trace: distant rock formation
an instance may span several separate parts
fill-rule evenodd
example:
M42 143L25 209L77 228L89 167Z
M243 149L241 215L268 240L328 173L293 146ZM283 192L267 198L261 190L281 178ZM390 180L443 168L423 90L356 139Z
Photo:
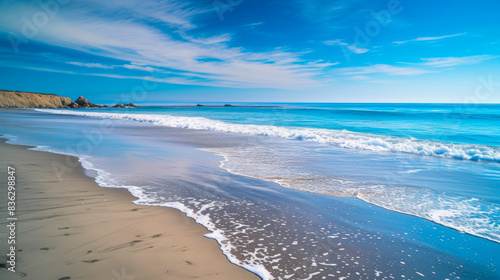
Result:
M27 92L0 90L0 108L87 108L96 107L94 108L108 107L95 104L90 102L85 98L81 96L74 102L68 97L63 97L53 94L47 94Z
M102 108L103 106L92 103L88 101L85 97L81 96L79 96L79 98L73 103L76 103L79 107L86 108L94 107L97 108ZM73 108L79 108L77 107L70 107Z
M223 106L221 105L209 105L197 104L196 107L206 107L215 108ZM227 103L229 104L224 104L223 107L232 107L232 104L231 104Z
M132 108L140 107L132 103L124 103L123 105L121 104L117 104L111 107L116 108L127 108L134 107Z

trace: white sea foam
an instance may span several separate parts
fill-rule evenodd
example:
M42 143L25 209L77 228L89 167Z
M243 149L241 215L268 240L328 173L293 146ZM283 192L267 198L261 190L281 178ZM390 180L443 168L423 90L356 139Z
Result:
M148 205L163 206L177 209L184 213L189 217L194 219L198 223L207 228L211 233L204 235L208 238L215 239L220 246L221 250L226 256L230 262L246 269L256 274L264 280L273 280L274 278L268 270L261 264L257 258L250 258L242 262L240 261L232 254L233 248L230 241L221 230L217 229L211 220L210 215L202 213L207 209L213 206L215 202L211 204L204 205L203 208L197 211L196 212L179 202L168 202L164 203L144 203Z
M188 217L192 218L199 224L208 229L211 233L206 234L205 237L213 239L217 241L221 250L226 256L231 263L242 267L256 274L264 280L273 280L274 278L259 262L257 259L250 259L243 263L236 258L232 253L233 249L230 240L226 237L222 231L216 228L209 215L208 215L203 212L216 204L215 202L204 205L201 209L196 212L180 202L173 202L157 203L158 200L154 194L147 194L144 189L138 186L126 186L117 184L113 179L111 175L103 170L95 168L91 162L81 156L80 161L85 169L96 171L98 175L95 179L96 183L103 187L116 188L126 188L132 195L138 199L134 201L135 204L142 205L159 206L173 208L185 213Z
M377 185L375 186L360 186L357 196L360 199L372 204L394 211L419 217L429 220L441 225L466 233L500 243L500 225L496 222L500 217L500 205L491 203L475 198L470 198L459 196L454 196L441 193L440 194L428 189L403 186L391 186Z
M489 161L500 162L500 148L485 145L459 144L396 137L357 133L346 131L309 128L293 128L264 125L251 125L230 123L199 117L185 117L155 114L106 113L76 111L71 110L36 109L45 112L92 117L134 121L169 127L202 130L225 132L285 138L289 139L316 142L346 148L386 152L403 153L459 159Z
M13 135L8 134L4 134L0 136L2 137L1 138L7 139L6 143L7 141L7 143L12 142L18 139L17 138L17 137Z
M397 185L372 185L354 180L339 180L335 178L318 177L307 172L303 169L297 170L294 165L286 164L287 160L283 160L283 155L277 157L272 152L282 152L275 149L262 151L257 148L247 149L239 148L206 148L201 150L214 153L224 158L221 162L220 167L234 174L274 182L284 187L302 191L335 196L346 196L355 197L367 202L389 210L423 218L453 229L500 243L500 226L497 222L500 218L500 205L492 202L479 199L441 193L425 188ZM269 158L281 158L281 161L265 160Z

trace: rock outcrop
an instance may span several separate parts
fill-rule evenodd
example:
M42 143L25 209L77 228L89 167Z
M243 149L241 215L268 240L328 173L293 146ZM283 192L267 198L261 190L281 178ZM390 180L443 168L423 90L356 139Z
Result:
M79 107L86 108L94 107L98 108L102 108L103 106L92 103L88 101L85 97L81 96L79 96L79 98L73 103L76 103ZM78 108L77 106L76 108Z
M124 103L123 105L121 104L117 104L111 107L116 108L127 108L131 107L135 108L140 106L138 106L132 103Z
M0 108L84 108L95 107L99 108L103 106L91 103L85 98L81 96L74 102L69 98L67 97L63 97L53 94L47 94L27 92L0 90Z

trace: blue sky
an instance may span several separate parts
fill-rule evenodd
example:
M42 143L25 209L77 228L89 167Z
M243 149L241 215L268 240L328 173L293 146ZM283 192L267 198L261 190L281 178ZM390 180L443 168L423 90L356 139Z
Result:
M500 3L496 1L445 1L387 0L383 1L287 0L209 0L205 1L149 0L133 1L63 0L17 1L0 2L0 89L55 93L73 98L83 95L96 102L134 101L138 103L187 101L194 102L435 102L500 103Z

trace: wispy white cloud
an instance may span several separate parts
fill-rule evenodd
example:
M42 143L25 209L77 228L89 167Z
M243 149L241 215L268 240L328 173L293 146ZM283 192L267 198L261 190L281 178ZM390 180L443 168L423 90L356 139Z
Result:
M440 68L476 64L489 60L500 58L500 56L486 55L474 55L476 56L454 57L445 57L425 58L421 58L421 62L413 63L398 62L398 66L386 64L377 64L368 66L350 67L338 68L334 70L335 73L340 75L347 76L352 80L371 82L375 82L379 79L372 79L377 75L400 76L411 76L437 72L439 67ZM388 81L384 81L385 84Z
M440 36L432 37L419 37L414 39L399 41L394 41L393 43L398 45L407 43L411 42L428 41L434 41L448 38L460 36L467 34L464 32L465 33L460 33L449 35Z
M464 65L471 64L476 64L488 60L499 58L500 56L486 55L474 55L476 56L454 57L447 57L425 58L420 59L424 62L418 64L425 66L436 67L447 67Z
M165 72L155 68L139 64L138 63L134 63L122 65L106 65L99 63L93 63L75 62L71 61L73 62L65 62L68 64L87 68L91 68L110 69L116 69L123 68L131 70L135 70L149 72L159 71L160 72Z
M91 68L111 69L115 68L115 66L113 65L106 65L99 63L91 63L73 62L67 62L65 63L69 64L82 67Z
M128 69L148 71L176 71L176 77L157 79L164 82L186 84L203 84L223 87L301 89L322 85L317 76L319 71L334 64L322 62L308 62L302 59L302 53L280 50L260 52L252 52L240 47L230 46L232 34L207 34L196 32L195 16L206 11L175 0L160 1L154 0L143 0L140 5L134 5L131 0L94 1L84 2L76 0L69 4L43 28L40 28L33 40L58 47L62 47L83 52L104 58L123 61ZM31 9L35 13L37 8L25 3L17 3L22 9L11 9L0 13L4 20L0 22L0 30L19 33L19 24L8 24L9 20L15 21L23 16L12 12L21 10L25 12ZM97 63L76 63L70 64L91 68L111 69L115 66L107 66ZM116 75L121 77L125 74L117 71ZM163 24L170 28L165 31Z
M132 70L136 70L148 72L158 71L158 69L148 66L144 66L132 64L127 64L122 66L124 67L124 68Z
M340 39L335 39L337 40L332 40L324 41L323 43L326 45L336 45L345 48L354 53L359 54L365 53L369 51L369 49L364 48L360 48L358 47L354 44L349 44L344 42Z
M189 42L201 44L206 45L213 45L227 42L231 41L231 34L228 34L228 33L210 37L203 37L199 38L192 36L187 35L185 31L182 30L177 32L182 38Z
M55 69L43 67L38 67L26 66L24 67L16 67L14 68L19 68L31 70L37 71L48 72L58 73L65 74L70 74L72 75L77 73L73 71L61 70Z
M394 66L386 64L376 64L376 65L356 67L347 67L338 69L339 73L345 75L350 75L355 76L371 74L385 74L395 76L406 76L417 75L427 73L431 72L430 71L414 67L404 67Z
M253 27L258 26L263 24L263 23L261 20L260 22L256 22L244 25L244 27Z

